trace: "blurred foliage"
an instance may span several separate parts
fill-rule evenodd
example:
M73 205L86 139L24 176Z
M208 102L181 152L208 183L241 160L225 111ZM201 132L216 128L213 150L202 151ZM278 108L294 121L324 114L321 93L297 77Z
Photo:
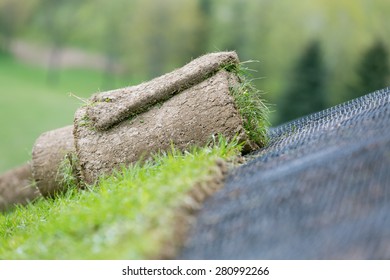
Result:
M0 151L0 173L31 159L31 151L33 144L40 134L46 131L54 129L71 124L73 120L74 113L78 107L84 105L76 98L69 96L70 92L77 96L88 97L91 93L99 90L98 87L102 78L102 73L96 71L80 69L65 69L61 71L61 78L59 82L55 87L48 85L46 81L47 71L30 65L26 65L17 61L13 57L0 53L0 92L1 96L0 109L0 126L1 130ZM115 80L116 84L121 87L129 85L129 81Z
M389 0L316 0L282 1L260 0L131 0L94 1L60 0L0 0L0 45L4 48L9 40L15 38L42 43L53 47L52 64L56 61L56 49L66 46L80 47L88 51L100 52L106 55L111 63L107 63L106 70L110 73L113 64L118 62L124 66L123 77L135 81L146 80L180 66L202 53L213 51L235 49L242 61L253 59L261 61L255 66L258 77L263 77L256 82L256 86L268 93L267 98L270 103L276 104L274 111L279 111L278 105L291 81L288 77L294 64L308 43L316 38L322 43L323 57L328 72L326 83L328 106L341 102L349 98L348 85L355 84L360 74L354 68L360 60L362 55L377 38L383 42L384 48L388 49L390 44L390 24L388 20ZM388 85L388 75L385 79Z
M37 1L33 0L29 1L24 1L0 0L0 51L3 51L9 47L9 42L11 39L22 31L24 31L28 22L34 14L36 6Z
M322 110L327 107L326 92L326 70L324 65L320 43L319 41L313 41L306 49L293 70L289 84L281 100L278 114L280 123L294 119L298 117Z
M367 50L361 58L359 63L357 67L357 80L351 88L349 92L348 99L352 99L366 94L376 90L381 89L389 85L390 68L389 61L389 56L388 51L382 41L378 40Z

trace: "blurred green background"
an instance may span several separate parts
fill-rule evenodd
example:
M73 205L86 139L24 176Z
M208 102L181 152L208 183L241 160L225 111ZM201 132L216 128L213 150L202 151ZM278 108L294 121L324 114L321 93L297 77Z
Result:
M390 75L389 65L390 27L389 19L390 5L389 0L298 0L294 1L268 0L154 0L94 0L0 0L0 168L0 172L22 163L30 158L33 142L43 132L72 123L74 112L81 102L69 93L85 98L96 92L136 84L177 68L203 53L224 50L237 50L241 61L256 60L260 62L250 64L257 87L266 93L265 98L272 106L271 124L275 125L309 113L323 109L389 85Z

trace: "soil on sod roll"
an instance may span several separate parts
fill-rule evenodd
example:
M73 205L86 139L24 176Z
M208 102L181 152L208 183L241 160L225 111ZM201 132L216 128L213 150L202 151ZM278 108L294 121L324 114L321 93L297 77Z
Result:
M238 65L239 61L237 54L234 52L221 52L217 53L212 53L205 55L193 60L184 66L171 72L139 85L105 92L94 95L90 100L93 105L88 107L86 111L86 116L92 123L93 127L99 130L105 130L114 125L129 117L146 111L151 106L164 101L181 92L205 80L210 77L222 68L232 65Z
M252 151L264 145L264 137L253 137L253 131L262 136L263 130L263 106L255 90L251 96L251 90L239 71L239 61L236 52L221 52L208 54L197 58L181 68L139 85L111 91L95 94L75 114L74 125L47 132L40 136L33 147L32 166L33 177L41 193L45 196L51 196L58 192L65 190L75 182L79 185L94 184L100 176L109 174L122 166L148 159L154 154L169 151L172 146L183 151L195 146L204 146L215 136L219 134L230 140L236 137L238 143L245 143L244 152Z
M43 133L36 141L33 148L32 157L32 161L33 175L38 188L42 195L47 196L53 195L57 192L64 191L66 186L62 183L64 174L61 174L60 168L67 156L74 153L73 126L69 126Z
M121 165L135 162L142 158L147 158L153 153L169 150L172 144L177 148L183 150L194 145L205 145L213 134L221 134L230 139L238 135L240 141L247 141L249 147L253 149L255 145L249 146L250 142L243 128L243 121L235 105L233 97L229 93L229 84L235 81L233 74L221 69L217 74L169 99L163 103L152 107L147 111L120 123L106 131L99 131L84 124L87 107L82 108L76 113L75 124L75 142L77 155L81 166L81 175L87 183L93 183L102 174L107 174Z
M39 196L39 193L33 183L32 172L30 163L26 163L26 164L11 170L5 173L0 176L0 211L3 211L15 204L25 204L33 200Z

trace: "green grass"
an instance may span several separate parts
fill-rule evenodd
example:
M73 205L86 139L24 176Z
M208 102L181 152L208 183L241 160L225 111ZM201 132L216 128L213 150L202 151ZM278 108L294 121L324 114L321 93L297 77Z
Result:
M9 212L0 214L0 259L139 259L158 255L164 247L165 242L171 238L174 230L174 219L177 210L187 196L188 190L198 182L210 180L217 158L230 159L236 157L243 147L234 141L228 143L224 138L220 138L211 145L203 148L194 148L189 152L182 153L174 149L163 155L159 155L143 164L135 164L100 180L98 185L88 186L86 190L79 190L75 185L74 171L71 164L74 159L71 155L65 159L59 170L59 174L63 179L62 183L68 188L67 192L52 199L41 198L25 207L19 206ZM42 132L72 123L75 110L83 103L76 98L69 97L70 92L81 98L88 97L99 89L102 79L102 73L79 70L61 71L60 81L54 88L46 83L47 72L43 69L27 66L15 61L12 57L0 55L0 89L2 93L2 101L0 105L0 116L2 133L0 172L8 168L22 163L30 158L30 151L35 140ZM262 144L266 143L267 111L261 99L261 93L253 87L245 69L242 65L226 70L233 71L239 76L242 85L231 89L244 121L245 128L252 140ZM121 83L116 87L125 86L131 83Z
M140 259L158 254L166 241L172 236L175 211L183 200L187 191L197 182L207 180L211 175L217 158L231 159L238 155L242 147L234 141L229 143L221 137L213 145L203 148L194 148L189 152L182 153L174 149L164 155L160 155L142 165L136 164L100 181L99 185L84 191L80 191L73 187L55 199L41 199L25 207L18 207L10 213L0 214L0 259Z
M243 119L243 125L245 130L249 137L249 139L262 146L266 145L268 141L267 136L267 130L269 126L268 116L269 114L269 110L263 99L263 92L257 89L254 84L250 74L251 69L250 69L244 65L248 62L243 62L237 65L235 64L225 66L225 70L235 73L239 79L239 84L231 89L231 93L234 99L238 109Z
M50 86L47 82L47 71L44 69L22 64L11 57L5 54L0 53L0 94L1 98L0 107L0 133L1 137L0 148L0 173L10 168L21 164L30 159L32 146L37 137L42 133L49 130L72 124L75 111L80 105L80 101L73 97L68 96L70 92L82 97L88 97L93 93L98 91L102 83L103 74L95 71L81 70L64 70L60 72L59 83L55 86ZM118 81L114 86L118 87L130 85L130 81Z

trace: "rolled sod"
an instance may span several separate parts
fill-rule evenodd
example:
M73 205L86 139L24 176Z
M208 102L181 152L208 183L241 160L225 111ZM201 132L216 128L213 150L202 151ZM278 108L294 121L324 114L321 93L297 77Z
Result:
M5 210L16 204L21 204L23 205L31 201L40 196L39 192L33 182L31 163L27 163L21 166L10 170L0 176L0 211Z
M242 80L238 72L240 62L235 52L220 52L205 55L193 60L183 67L144 83L137 85L95 94L76 112L73 125L44 133L38 138L33 148L32 159L32 176L42 195L51 196L68 188L70 180L81 186L96 183L100 176L109 174L121 167L149 158L156 153L163 153L171 149L172 145L177 149L184 151L194 146L203 146L210 142L213 136L222 135L228 139L237 138L238 142L245 143L244 151L252 151L264 145L262 141L252 137L254 132L261 136L256 130L248 129L253 127L254 115L261 120L263 105L254 95L248 95L249 84ZM255 128L264 129L260 125ZM243 98L237 98L242 93Z
M65 190L65 185L62 183L64 174L61 174L60 168L68 156L75 152L73 136L73 125L65 127L43 133L36 141L33 148L32 157L32 167L34 179L41 194L45 196L52 195L57 192Z
M102 131L94 129L83 123L88 110L85 106L76 112L74 135L77 156L81 167L81 175L87 183L94 183L101 174L108 174L121 165L135 162L143 158L147 158L154 153L169 150L172 144L178 149L183 150L195 145L200 146L207 144L213 135L221 134L231 139L237 135L240 142L247 141L249 146L251 144L243 128L243 121L235 105L233 97L229 93L229 86L238 81L234 79L234 75L224 70L220 70L214 75L198 84L191 87L174 96L163 103L151 107L146 111L128 119L124 120L110 129Z
M205 55L193 60L184 66L171 72L144 83L134 86L105 92L94 95L91 99L92 106L88 106L86 113L86 117L91 120L93 126L99 130L106 130L130 116L138 114L148 110L151 106L164 101L179 93L196 85L202 82L223 68L232 65L239 65L238 55L234 52L220 52L218 53L212 53Z

